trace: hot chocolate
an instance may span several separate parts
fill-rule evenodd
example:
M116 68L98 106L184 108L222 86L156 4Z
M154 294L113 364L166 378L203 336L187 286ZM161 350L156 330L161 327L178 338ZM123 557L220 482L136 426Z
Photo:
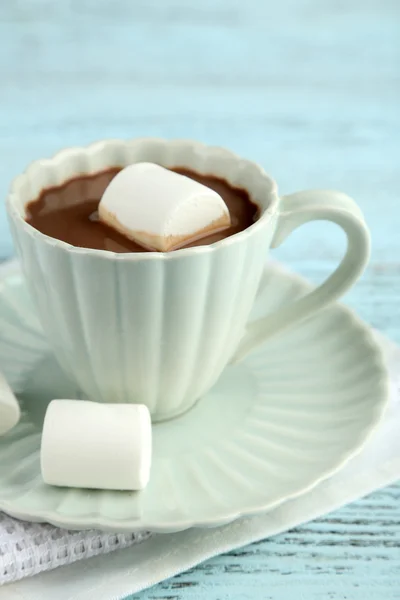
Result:
M37 199L29 203L26 208L26 222L45 234L78 247L90 248L124 253L135 252L145 252L146 249L99 221L97 211L98 205L105 190L112 179L122 169L118 168L111 168L96 174L78 176L59 186L45 189ZM203 175L181 168L172 170L197 181L216 191L225 201L231 216L231 227L190 243L185 247L189 247L212 244L245 229L255 222L259 215L259 208L251 199L247 191L232 186L224 180L211 175Z

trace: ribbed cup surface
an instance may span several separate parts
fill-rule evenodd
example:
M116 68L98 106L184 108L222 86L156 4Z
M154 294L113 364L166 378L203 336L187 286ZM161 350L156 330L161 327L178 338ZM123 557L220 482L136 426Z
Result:
M240 159L228 151L191 142L146 139L129 142L117 141L102 142L89 147L65 150L52 159L34 162L26 173L15 180L7 203L13 236L42 325L60 363L89 399L105 402L136 402L148 405L154 420L165 419L185 411L214 384L234 352L243 334L255 297L275 225L276 190L273 182L253 163ZM190 168L198 172L221 176L234 185L247 188L263 212L261 219L247 230L216 244L168 253L121 254L76 248L43 235L25 223L23 217L25 204L36 197L43 188L61 183L79 173L92 173L116 165L124 166L136 161L153 161L168 167L179 166Z

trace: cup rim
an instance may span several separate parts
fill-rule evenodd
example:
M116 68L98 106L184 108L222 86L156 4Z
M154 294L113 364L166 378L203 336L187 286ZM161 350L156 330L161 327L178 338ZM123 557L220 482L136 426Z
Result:
M36 240L66 251L73 255L89 256L113 260L137 261L142 260L171 260L178 258L203 255L210 252L227 247L241 241L245 241L267 223L277 211L279 202L277 185L274 179L268 175L262 167L256 162L246 159L231 151L222 147L209 145L189 139L168 139L152 137L126 139L105 139L83 146L75 146L62 149L49 158L38 159L30 163L23 172L12 180L6 200L6 208L9 216L20 229ZM55 238L41 232L28 223L24 218L16 204L20 188L24 180L29 177L30 172L42 167L57 166L64 160L71 158L74 154L91 153L103 150L112 145L118 144L122 145L146 143L163 143L170 147L182 144L188 145L196 151L205 153L209 152L218 153L233 161L240 161L241 164L250 166L264 182L268 192L270 202L257 221L242 231L216 242L202 246L178 249L171 252L150 252L120 253L107 250L79 247ZM108 167L103 167L92 173L99 172ZM114 165L110 164L109 169Z

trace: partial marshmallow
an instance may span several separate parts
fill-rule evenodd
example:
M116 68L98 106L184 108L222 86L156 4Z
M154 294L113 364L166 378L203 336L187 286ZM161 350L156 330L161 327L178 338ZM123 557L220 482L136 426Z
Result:
M4 434L11 429L18 423L20 416L20 410L18 402L8 383L2 374L0 372L0 435Z
M150 414L146 406L135 404L107 404L85 401L67 400L53 400L48 406L43 427L41 447L41 469L43 479L48 485L119 490L141 490L148 484L150 472L152 445L152 435Z
M125 168L117 174L106 189L99 205L99 216L102 221L128 238L149 249L167 252L180 247L188 243L229 227L231 222L229 210L220 195L213 190L189 178L152 163L136 163Z

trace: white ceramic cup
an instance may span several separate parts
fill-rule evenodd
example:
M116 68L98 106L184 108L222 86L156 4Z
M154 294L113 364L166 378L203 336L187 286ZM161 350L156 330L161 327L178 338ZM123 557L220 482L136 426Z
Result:
M99 142L88 147L66 149L50 159L36 161L13 182L7 201L7 209L15 243L43 328L60 363L89 399L105 402L142 403L147 405L154 421L170 418L184 412L211 388L229 362L241 358L266 339L323 308L343 294L359 277L369 257L369 235L360 210L351 198L341 193L330 191L310 191L279 198L276 184L259 166L224 149L184 140L137 139L132 141L112 140ZM213 174L223 178L232 185L245 188L260 208L261 216L253 225L243 231L214 244L164 253L142 253L122 254L75 247L40 233L24 221L26 204L39 196L42 189L58 185L79 174L94 173L113 166L123 166L140 161L150 161L169 167L186 167L203 174ZM319 287L306 296L247 327L247 322L258 289L269 248L279 245L294 228L311 220L329 220L341 226L347 235L348 243L347 251L337 270Z

